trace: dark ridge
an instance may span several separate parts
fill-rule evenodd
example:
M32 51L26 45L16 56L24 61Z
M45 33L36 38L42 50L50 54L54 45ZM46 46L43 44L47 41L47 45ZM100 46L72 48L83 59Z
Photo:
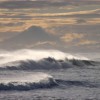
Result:
M4 66L1 66L0 69L4 69L15 70L43 70L41 69L48 70L61 69L65 69L75 67L83 68L86 67L88 68L88 66L96 66L100 64L99 62L92 61L88 60L78 60L74 59L70 60L67 59L63 60L55 60L54 58L48 57L49 58L45 58L38 61L30 60L21 61L11 62L11 64L9 63ZM19 63L18 67L17 65L16 67L16 63ZM13 66L11 65L13 62ZM15 67L14 65L15 63Z
M49 82L47 83L43 82L37 83L29 83L25 82L24 86L23 84L19 84L16 82L10 82L6 84L2 83L0 83L0 90L23 90L27 91L28 90L39 89L50 88L54 88L52 87L57 86L57 84L54 79L50 78L49 77ZM16 84L17 84L17 85L16 86Z
M64 86L72 87L73 86L84 87L95 88L100 87L100 84L94 82L94 83L87 81L77 81L65 80L57 79L56 81L59 85Z
M84 65L91 66L89 65L94 66L95 66L96 62L95 61L87 60L81 60L73 59L68 61L72 62L73 65L80 66L86 66Z

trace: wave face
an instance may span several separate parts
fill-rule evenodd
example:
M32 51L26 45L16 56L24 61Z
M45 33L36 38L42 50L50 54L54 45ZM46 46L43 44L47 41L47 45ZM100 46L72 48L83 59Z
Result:
M15 70L14 72L12 71L9 72L9 70L7 74L6 72L2 73L2 77L0 79L0 90L9 90L7 91L14 90L23 91L23 90L27 91L28 90L40 89L51 88L68 88L76 86L79 87L97 88L99 88L100 87L100 83L88 80L71 80L65 79L55 78L54 80L53 76L50 75L42 72L34 72L20 71L16 72Z
M14 70L40 70L44 69L42 70L46 69L44 70L60 69L65 69L75 67L80 67L81 68L85 66L95 66L96 64L97 63L93 61L83 60L74 60L76 59L71 60L65 59L67 60L56 60L53 58L48 57L50 58L45 58L38 61L30 60L20 61L12 62L5 64L1 66L0 65L0 69L5 70L5 69Z
M58 60L60 59L63 60L66 58L71 59L82 59L87 60L88 58L81 56L80 57L74 56L70 54L66 53L56 50L33 50L21 49L23 50L11 51L0 51L0 65L3 64L11 62L23 60L24 61L25 60L29 60L27 59L37 61L43 59L43 58L47 58L50 57L55 59Z
M4 53L4 51L0 53L0 69L18 70L28 70L43 69L62 69L74 67L78 66L82 67L83 66L92 66L90 65L94 66L95 64L95 62L91 61L88 59L84 57L79 57L73 56L69 54L65 53L55 50L46 50L48 51L40 50L42 51L36 50L38 51L34 50L18 50L20 51L9 52L5 51Z
M50 88L57 85L56 81L54 80L52 76L44 73L38 73L33 75L31 75L20 77L17 79L16 77L12 78L9 78L5 80L1 80L0 83L0 90L29 90L41 88Z

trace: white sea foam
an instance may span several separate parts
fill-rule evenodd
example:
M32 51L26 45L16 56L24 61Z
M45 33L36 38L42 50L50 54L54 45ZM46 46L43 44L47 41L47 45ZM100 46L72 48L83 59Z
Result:
M19 74L19 77L12 77L14 76L7 78L9 77L6 77L0 80L0 90L27 90L41 88L47 88L51 87L55 85L57 85L55 80L54 80L52 76L44 73L36 72L38 73L28 75L30 74L25 75L27 76L20 76Z
M22 49L23 50L11 51L1 51L0 54L0 64L5 64L5 63L17 61L22 60L33 60L37 61L41 59L50 57L55 59L58 60L60 59L63 60L66 58L71 59L80 59L85 60L83 59L88 60L88 58L84 57L80 55L81 56L74 56L68 53L66 53L56 50L36 50Z

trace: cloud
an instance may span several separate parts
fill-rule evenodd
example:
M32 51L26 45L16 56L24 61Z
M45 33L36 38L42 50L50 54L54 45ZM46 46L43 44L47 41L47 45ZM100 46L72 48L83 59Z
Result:
M51 10L47 11L49 10L44 10L44 11L40 9L40 11L33 13L29 11L29 12L24 12L24 15L32 17L40 17L38 18L43 17L48 17L46 18L51 17L57 17L55 18L60 17L70 17L68 18L72 17L70 18L75 17L83 17L81 16L85 17L83 16L87 17L88 18L89 17L90 18L95 16L96 17L100 18L99 17L100 13L99 15L100 9L99 8L88 10L89 9L84 10L80 11L82 10L77 10L77 8L75 12L74 9L71 11L65 11L65 10L62 12L59 11L59 10L55 12L51 11L53 12L48 12L55 9L56 8L48 8ZM19 12L17 13L15 14L17 14L21 13ZM27 11L27 9L25 10ZM93 16L91 16L92 14ZM42 12L44 13L41 13ZM87 15L88 16L86 16L86 15Z
M0 37L0 42L3 42L5 40L1 38Z
M29 0L9 0L5 2L0 1L0 48L8 49L9 48L15 49L24 48L54 48L67 51L67 50L72 51L82 51L86 51L84 47L90 45L96 47L95 41L100 41L100 38L98 34L100 34L100 6L99 8L100 0L99 2L94 0L89 1L87 0L73 0L45 0L37 0L33 1ZM86 40L85 42L81 40ZM95 51L97 51L96 48ZM85 43L80 43L83 42ZM75 46L78 45L80 46Z
M34 8L32 7L36 8L51 7L62 7L68 5L72 5L76 6L83 5L89 5L98 4L99 6L100 2L100 1L99 1L95 0L97 1L93 0L91 1L89 0L85 1L87 0L83 1L85 0L78 1L80 0L73 0L75 1L71 0L66 0L68 1L64 0L22 0L24 1L20 0L13 0L15 1L11 0L1 0L0 3L0 8L17 9L16 8L20 9L27 8Z
M62 18L55 18L57 19L53 18L33 18L29 20L24 20L23 18L23 20L19 18L20 19L16 18L12 19L14 18L7 18L3 19L0 19L1 24L0 25L0 32L20 32L26 30L30 27L33 26L37 26L47 29L50 29L52 27L57 27L67 25L75 25L76 28L78 24L81 25L90 25L91 28L93 24L98 24L99 26L100 22L100 18L92 18L86 19L70 18L66 18L68 19ZM84 29L83 27L82 31ZM51 30L47 30L49 31Z
M76 39L80 39L84 37L84 34L73 33L69 33L64 35L61 37L61 39L62 41L67 42L71 42Z
M27 29L32 26L38 26L44 28L52 27L59 26L67 24L74 24L75 23L75 19L70 19L72 18L67 19L57 18L59 19L49 18L33 18L29 20L24 20L23 18L23 20L19 18L13 18L15 19L11 18L7 18L3 19L0 19L1 25L3 27L0 27L0 32L10 32L8 31L13 32L18 32L23 31Z
M31 48L43 45L47 45L45 46L49 45L48 46L50 45L55 46L56 44L56 42L48 41L39 42L41 41L38 42L34 44L34 43L30 45L26 45L26 48Z
M47 9L45 8L42 9L38 7L39 8L27 8L27 7L23 9L22 8L18 9L20 8L13 9L3 8L0 9L0 24L1 22L0 28L0 32L20 32L28 29L29 27L34 26L38 26L46 29L50 29L52 27L57 27L67 25L78 25L76 24L82 25L86 25L91 24L89 25L96 24L100 24L100 20L99 15L100 17L100 11L99 7L95 5L96 6L90 6L90 9L88 6L85 10L85 7L82 6L82 8L80 7L76 7L74 11L74 9L70 10L66 10L65 6L60 6L65 9L61 10L60 11L59 7L56 7L56 4L54 7L48 6L47 5ZM38 0L39 1L32 1L32 2L36 3L39 2L50 4L48 3L51 2L54 6L55 2L60 3L65 2L66 1L53 1L47 0L42 1ZM6 2L2 3L5 4L13 6L12 4L13 3L16 4L15 3L17 2L19 5L19 1L14 1ZM26 3L27 6L29 3L31 1L25 1L26 2L28 2L28 4ZM53 31L51 32L55 34ZM22 3L22 1L20 1L21 3ZM48 30L49 32L51 31L49 30ZM70 5L69 3L68 6ZM77 33L79 32L74 32ZM23 4L24 2L23 0ZM68 2L70 2L69 0ZM12 2L11 4L10 3ZM40 4L41 5L40 3L38 5ZM67 8L67 5L66 6Z
M86 19L88 20L87 23L88 24L93 24L91 25L96 24L100 24L100 18L89 18L91 19Z
M70 3L64 2L53 2L49 0L42 0L44 1L39 0L38 2L38 0L32 1L30 0L26 1L28 0L22 1L18 1L20 0L16 1L12 1L0 2L0 8L14 9L18 9L31 8L39 8L48 7L53 6L51 7L60 6L65 6L67 3L67 5Z
M82 11L76 9L76 11L74 11L74 9L71 11L64 11L66 10L60 12L59 9L56 11L54 12L52 11L56 9L54 8L49 8L49 6L47 11L47 9L41 10L40 8L33 9L35 8L16 9L10 10L6 8L7 9L2 8L0 11L0 18L1 16L0 21L1 25L0 26L0 32L18 32L23 31L27 29L32 26L39 26L43 28L53 27L57 26L68 25L72 24L70 25L85 24L85 25L92 24L100 24L100 17L99 19L100 14L100 10L97 6L98 9L87 10L86 8L86 10L82 10ZM36 9L40 9L39 10L38 13ZM49 12L50 11L52 12Z
M77 24L86 24L88 22L84 19L77 19Z
M100 41L98 42L99 41L89 40L82 40L76 45L80 46L79 45L83 46L81 45L92 45L100 43Z

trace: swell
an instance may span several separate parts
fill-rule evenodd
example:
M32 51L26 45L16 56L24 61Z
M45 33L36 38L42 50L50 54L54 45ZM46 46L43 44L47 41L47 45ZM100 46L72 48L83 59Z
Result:
M0 86L0 90L30 90L44 88L51 88L57 85L57 84L54 78L50 75L42 73L36 73L38 74L23 76L24 77L19 77L17 80L16 76L13 80L13 78L6 79L8 80L2 80L1 78Z
M99 82L95 82L85 81L71 80L68 80L56 79L56 81L59 85L60 87L64 86L62 87L67 87L65 86L70 87L76 86L79 87L85 87L92 88L96 88L100 87L100 83Z
M28 90L41 89L50 88L48 89L56 87L59 88L70 88L75 86L78 87L82 87L95 88L99 88L100 86L100 84L94 82L84 81L75 81L77 80L74 81L70 80L66 80L58 79L54 80L53 78L49 78L49 82L44 82L46 81L42 82L44 81L36 83L34 82L29 82L31 83L27 82L22 83L18 82L10 82L6 84L4 83L0 83L0 90L7 90L5 91L9 90L7 91L14 90L23 91L23 90L27 91Z
M20 84L16 82L10 82L6 84L2 83L0 83L0 90L29 90L38 89L42 88L40 89L45 88L51 88L57 85L55 81L51 78L50 78L48 83L43 82L35 83L36 82L30 83L27 82L23 83Z
M5 64L0 66L0 69L4 69L15 70L35 70L36 68L36 70L40 69L38 70L43 69L47 70L50 69L64 69L69 68L76 67L76 66L81 68L85 66L94 66L98 64L97 62L88 60L78 60L74 59L70 60L67 59L63 60L57 60L53 58L47 57L49 58L44 58L38 61L30 60L24 60L12 62Z

